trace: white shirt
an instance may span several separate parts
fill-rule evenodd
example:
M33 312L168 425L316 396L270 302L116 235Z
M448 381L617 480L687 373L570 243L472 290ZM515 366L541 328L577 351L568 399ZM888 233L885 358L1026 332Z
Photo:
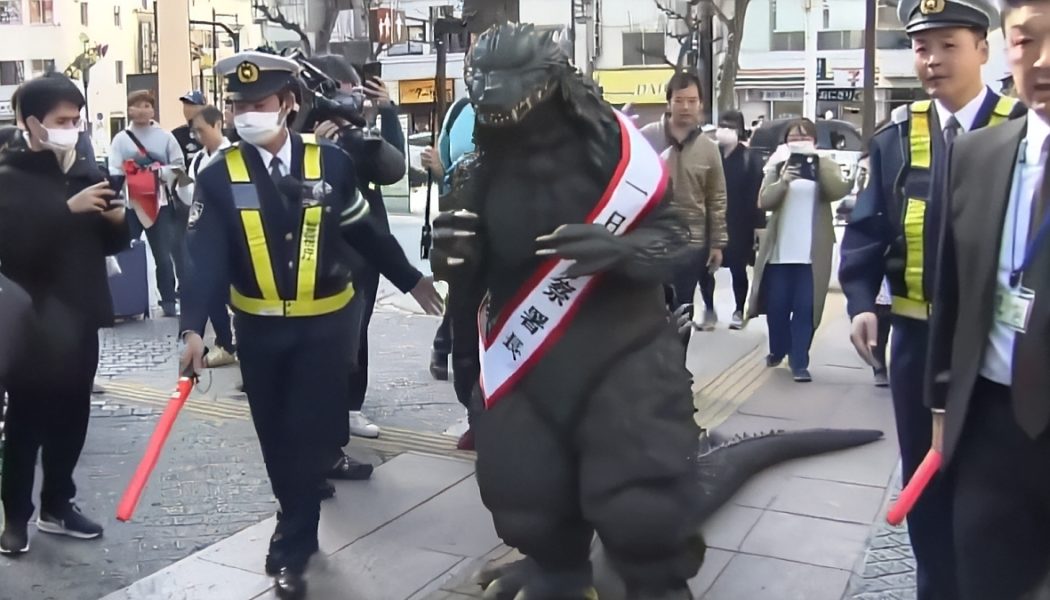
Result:
M207 148L203 148L194 158L191 163L191 171L188 175L195 181L200 171L213 162L218 157L222 155L223 150L230 147L232 144L227 138L223 137L222 141L214 153L209 153Z
M283 146L279 150L276 155L281 161L280 168L281 173L284 177L290 174L290 168L292 157L292 149L291 134L287 133ZM250 144L257 149L268 172L269 172L272 159L275 155L271 154L268 150L254 144Z
M191 160L189 170L187 174L192 182L183 186L179 186L176 190L180 200L187 205L191 205L195 191L195 181L200 171L213 162L217 158L222 155L222 151L232 145L230 141L224 137L220 145L214 153L208 153L207 148L202 148Z
M1021 266L1027 248L1032 206L1036 185L1043 173L1044 161L1040 155L1044 141L1050 134L1050 126L1031 110L1028 114L1027 130L1024 145L1023 164L1016 164L1004 222L997 276L997 289L1010 290L1010 275L1013 269ZM1010 386L1012 381L1012 362L1015 338L1015 331L993 319L980 375L999 384Z
M769 262L773 264L812 264L812 236L817 187L816 182L805 179L797 179L790 182L784 202L778 210L777 238Z
M985 85L977 96L956 113L952 113L942 104L940 100L934 100L938 115L941 129L943 132L949 119L954 116L962 128L963 132L967 132L973 129L973 125L984 102L989 92L988 88Z

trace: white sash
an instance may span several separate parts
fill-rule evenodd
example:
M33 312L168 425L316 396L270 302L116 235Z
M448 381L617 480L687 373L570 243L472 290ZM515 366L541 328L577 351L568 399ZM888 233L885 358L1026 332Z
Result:
M481 369L480 385L486 408L490 408L530 370L560 338L585 299L593 290L601 275L566 278L564 274L574 261L553 258L544 262L529 280L507 304L487 335L488 301L484 302L479 312L480 357ZM587 218L587 222L603 225L617 236L627 233L661 201L668 183L666 169L659 156L630 120L617 111L621 132L621 160L599 202Z

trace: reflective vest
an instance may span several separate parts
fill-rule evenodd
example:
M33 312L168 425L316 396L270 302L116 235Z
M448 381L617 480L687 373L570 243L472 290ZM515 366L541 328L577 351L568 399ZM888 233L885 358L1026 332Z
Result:
M354 288L348 284L345 290L334 295L315 299L315 292L324 207L320 205L302 207L302 224L298 242L298 271L294 298L281 298L278 291L260 208L258 192L251 178L240 148L232 148L226 155L226 164L249 255L261 298L251 297L231 286L230 304L241 312L257 316L302 317L319 316L337 311L345 307L354 295ZM304 185L312 187L322 181L321 147L304 138Z
M903 187L905 202L901 214L903 253L903 274L891 278L892 297L892 312L898 315L926 321L930 311L930 305L924 289L925 266L927 258L935 258L936 248L928 255L925 240L925 222L926 206L932 181L931 165L934 144L931 135L931 100L913 102L909 108L909 142L910 158ZM1014 98L1003 96L996 102L989 119L988 126L995 126L1008 120L1017 102Z

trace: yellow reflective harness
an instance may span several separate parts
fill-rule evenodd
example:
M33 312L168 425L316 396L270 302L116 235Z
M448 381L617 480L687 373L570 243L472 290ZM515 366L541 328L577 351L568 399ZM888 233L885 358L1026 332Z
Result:
M926 254L924 235L925 229L925 214L927 198L907 195L902 224L905 246L904 285L906 294L902 296L895 294L892 298L892 313L919 320L927 320L930 312L930 304L925 295L923 283ZM930 119L932 102L928 100L914 102L910 106L910 125L909 129L910 169L928 175L932 162L932 145ZM996 102L987 126L994 126L1007 121L1017 102L1014 98L1003 96Z
M336 295L323 298L314 298L316 284L323 212L323 206L310 206L304 210L298 255L298 269L295 299L282 299L278 292L256 190L252 182L241 149L233 148L226 155L226 164L245 235L252 266L262 298L253 298L243 294L231 285L231 306L244 313L261 316L307 317L327 314L341 309L349 303L355 293L352 284ZM304 138L304 184L319 183L322 179L321 148L310 140Z

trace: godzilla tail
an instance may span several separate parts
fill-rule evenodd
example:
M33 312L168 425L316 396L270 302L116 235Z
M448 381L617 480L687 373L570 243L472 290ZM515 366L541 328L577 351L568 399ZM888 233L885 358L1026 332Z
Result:
M708 452L699 456L697 465L704 496L701 506L701 514L705 520L733 496L751 477L770 467L793 459L822 454L868 444L883 438L883 432L876 430L859 430L812 429L808 430L774 432L758 436L737 438L719 443Z

